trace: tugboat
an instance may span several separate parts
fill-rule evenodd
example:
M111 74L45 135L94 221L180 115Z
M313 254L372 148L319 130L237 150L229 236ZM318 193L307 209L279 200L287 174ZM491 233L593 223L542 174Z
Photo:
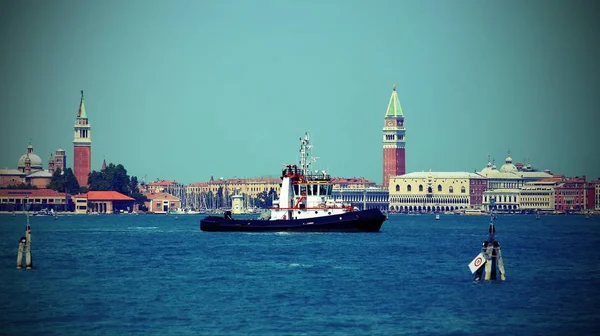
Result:
M316 160L311 154L310 138L308 132L301 140L299 166L292 164L285 165L281 175L282 180L280 198L274 201L269 215L262 219L233 219L230 211L226 211L223 217L217 216L208 216L200 221L200 230L205 231L232 231L259 232L272 231L276 232L287 231L310 232L378 232L387 217L378 209L356 210L350 205L332 197L332 185L331 177L324 171L312 173L310 167Z

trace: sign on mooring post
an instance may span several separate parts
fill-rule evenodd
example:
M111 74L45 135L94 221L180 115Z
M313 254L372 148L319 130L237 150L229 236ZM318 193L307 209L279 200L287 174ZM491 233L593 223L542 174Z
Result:
M472 273L475 273L486 261L486 259L482 252L480 254L475 257L469 265L468 265Z

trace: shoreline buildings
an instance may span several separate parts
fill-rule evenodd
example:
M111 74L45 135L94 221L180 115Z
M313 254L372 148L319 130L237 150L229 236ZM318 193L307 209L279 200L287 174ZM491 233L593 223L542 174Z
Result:
M382 186L363 178L333 178L333 196L360 209L377 208L394 212L424 212L463 211L469 209L493 210L503 212L568 212L590 210L600 210L600 180L587 182L585 177L569 178L532 168L531 164L513 163L510 153L498 170L490 158L485 167L478 172L416 172L406 173L406 132L403 114L395 84L385 111L382 133L383 164ZM232 196L236 195L236 211L268 207L280 192L280 179L276 178L215 179L211 177L208 182L199 182L185 185L172 181L160 181L142 184L144 192L149 199L146 205L151 212L164 213L173 208L209 209L232 208ZM23 184L45 189L56 169L64 170L66 166L66 153L61 148L50 154L47 171L43 167L41 158L35 153L30 142L25 153L18 159L16 169L0 169L0 188L4 189L0 198L0 209L17 209L27 202L39 207L58 210L72 208L68 195L31 191L16 188ZM73 153L73 171L81 187L88 186L88 176L91 170L91 125L88 118L82 91L74 128ZM75 195L77 212L108 212L133 206L107 202L132 200L89 194Z
M48 170L43 170L42 159L33 151L33 146L30 141L24 154L19 158L16 169L0 169L0 188L15 188L22 184L30 185L39 189L45 189L50 182L53 174L57 169L64 171L67 167L66 163L67 161L65 150L59 148L55 152L55 156L51 152L48 161ZM88 176L91 170L91 126L89 123L84 104L83 91L81 91L81 98L77 115L74 127L74 147L73 170L80 186L87 186L87 182Z
M24 154L18 160L16 169L0 169L0 188L15 188L22 184L34 186L40 189L45 189L46 185L50 183L52 175L57 168L64 170L66 158L64 149L57 149L55 157L51 152L49 158L47 171L43 169L42 160L34 151L33 144L29 143Z

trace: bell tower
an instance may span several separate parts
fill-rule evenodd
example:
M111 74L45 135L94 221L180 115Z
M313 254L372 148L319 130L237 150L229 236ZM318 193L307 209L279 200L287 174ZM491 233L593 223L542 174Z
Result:
M78 182L81 187L88 185L88 176L91 170L91 126L89 123L85 108L84 101L83 91L82 89L79 108L74 127L74 166L73 164L74 174Z
M393 89L384 119L383 136L383 187L388 189L390 176L404 175L406 173L405 164L405 134L406 130L404 126L404 115L398 97L395 83Z

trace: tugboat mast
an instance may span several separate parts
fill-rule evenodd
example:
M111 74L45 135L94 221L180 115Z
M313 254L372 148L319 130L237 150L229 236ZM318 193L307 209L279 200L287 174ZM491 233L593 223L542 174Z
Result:
M300 152L300 160L299 164L300 172L303 176L307 176L311 175L310 170L311 165L317 161L317 157L313 157L311 152L312 148L310 141L310 136L308 132L306 132L304 138L300 138L301 145Z

